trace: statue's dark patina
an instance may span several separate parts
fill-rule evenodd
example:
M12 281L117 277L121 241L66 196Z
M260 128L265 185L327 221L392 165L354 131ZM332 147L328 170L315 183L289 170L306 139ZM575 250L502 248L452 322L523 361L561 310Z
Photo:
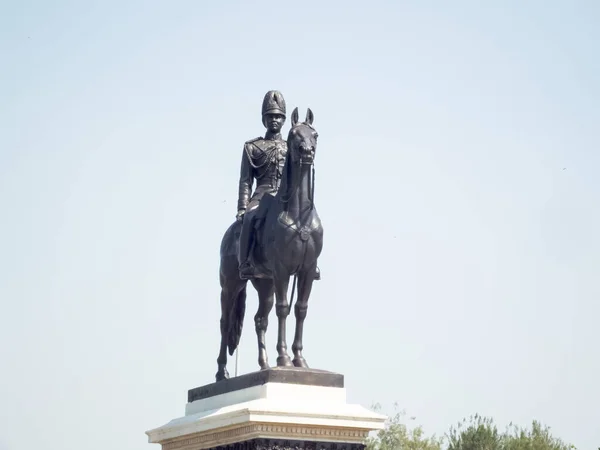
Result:
M307 368L307 364L302 354L302 342L303 326L313 282L318 276L317 260L323 247L323 229L314 204L314 161L318 134L312 125L314 116L309 108L304 122L298 122L298 108L294 109L287 141L281 140L280 130L285 120L285 103L279 91L269 91L263 103L263 122L268 129L265 137L248 141L244 147L241 171L237 220L227 229L221 243L220 283L221 287L221 343L216 377L217 381L229 378L226 367L228 351L231 356L239 344L245 314L246 288L249 279L258 292L259 306L255 318L259 354L258 362L261 369L269 369L265 341L268 318L275 299L276 313L278 319L277 366ZM287 354L286 331L286 319L292 309L286 294L292 275L294 279L292 296L297 283L296 320L295 335L292 347L293 359ZM252 198L249 194L253 179L257 179L257 187Z

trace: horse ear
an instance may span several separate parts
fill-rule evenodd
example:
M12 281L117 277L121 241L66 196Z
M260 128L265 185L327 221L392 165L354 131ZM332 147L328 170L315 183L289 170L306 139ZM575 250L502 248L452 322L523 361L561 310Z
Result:
M305 122L306 122L311 125L312 125L314 119L314 115L311 109L309 107L307 110L306 118Z
M298 108L296 107L293 111L291 118L292 122L291 123L292 127L296 126L298 122L299 117Z

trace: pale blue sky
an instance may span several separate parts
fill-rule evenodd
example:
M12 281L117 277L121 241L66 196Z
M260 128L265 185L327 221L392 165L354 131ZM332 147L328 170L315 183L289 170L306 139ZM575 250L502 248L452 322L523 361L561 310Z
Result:
M2 303L0 318L0 449L149 449L144 432L183 414L187 389L214 381L219 335L218 253L221 236L235 216L238 174L243 141L263 134L259 108L266 90L281 89L290 109L311 107L320 136L316 162L316 202L325 227L325 246L320 262L323 278L313 289L306 325L305 354L310 366L345 373L350 402L399 404L430 432L442 433L461 418L476 412L494 417L500 425L541 420L583 450L600 446L600 315L600 225L600 3L593 1L424 1L308 2L3 1L0 8L0 292ZM258 302L251 292L240 354L241 372L256 370L256 343L252 319ZM276 328L269 327L268 350L274 360Z

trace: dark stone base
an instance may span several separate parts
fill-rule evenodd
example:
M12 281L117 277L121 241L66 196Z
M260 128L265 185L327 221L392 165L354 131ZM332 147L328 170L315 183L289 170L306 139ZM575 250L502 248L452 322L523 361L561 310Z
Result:
M247 374L195 388L188 391L188 402L191 402L234 391L264 384L269 382L331 387L344 387L344 375L316 369L286 368L276 367Z
M364 450L366 446L364 444L348 443L339 443L312 441L289 440L277 439L255 439L223 446L215 447L209 450Z

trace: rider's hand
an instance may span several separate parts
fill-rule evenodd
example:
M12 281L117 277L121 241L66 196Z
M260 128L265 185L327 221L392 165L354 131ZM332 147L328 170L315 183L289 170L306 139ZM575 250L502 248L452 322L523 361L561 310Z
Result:
M243 217L245 213L245 210L238 210L236 217L236 220L239 222L243 220Z

